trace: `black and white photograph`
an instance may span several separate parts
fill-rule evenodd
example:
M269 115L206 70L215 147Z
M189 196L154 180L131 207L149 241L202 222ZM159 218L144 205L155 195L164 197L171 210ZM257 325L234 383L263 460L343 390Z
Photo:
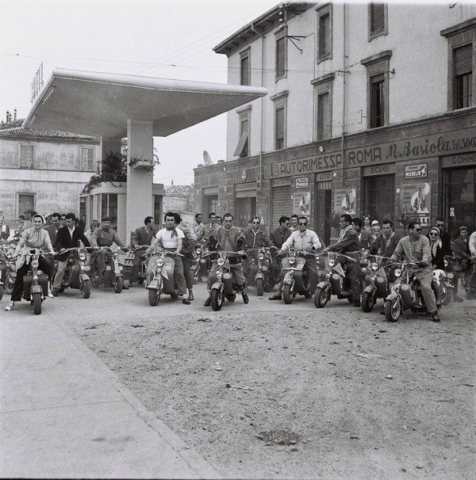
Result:
M228 0L1 0L0 17L0 311L0 478L83 479L405 480L409 479L474 480L476 470L476 113L476 3L472 0L336 0L326 1Z

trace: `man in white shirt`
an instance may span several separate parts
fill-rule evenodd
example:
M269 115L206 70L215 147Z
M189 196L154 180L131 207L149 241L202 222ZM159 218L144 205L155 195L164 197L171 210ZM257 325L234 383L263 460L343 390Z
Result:
M293 231L287 240L283 244L280 251L277 254L282 253L292 248L312 253L320 249L322 246L318 236L315 232L307 228L308 222L307 217L301 215L298 219L298 230ZM317 286L318 281L316 258L308 256L306 259L306 266L308 270L309 278L309 284L310 288L309 292L312 296ZM278 293L270 297L270 300L276 300L281 299L281 290L282 286L280 286Z
M174 277L178 290L178 295L181 296L185 295L187 290L184 275L184 268L182 258L179 254L182 249L183 240L185 237L184 232L180 229L176 228L175 221L175 217L173 212L167 212L165 215L165 228L158 231L152 241L150 247L145 251L147 253L154 249L157 244L163 247L164 250L175 253L174 260L175 264L174 273ZM191 303L187 298L183 298L181 303L188 305Z

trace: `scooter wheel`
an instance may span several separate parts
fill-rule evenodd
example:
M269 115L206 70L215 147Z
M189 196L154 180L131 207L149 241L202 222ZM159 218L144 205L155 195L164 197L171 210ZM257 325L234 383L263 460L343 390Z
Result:
M90 297L91 293L91 285L89 280L85 280L87 281L82 281L80 286L80 290L82 297L83 298L87 299Z
M256 285L257 293L258 296L263 296L264 290L263 280L262 278L258 278L256 281Z
M218 311L222 308L223 302L223 293L217 289L213 289L211 293L211 304L212 308L214 311Z
M449 304L452 300L453 296L453 289L449 289L445 287L440 295L440 300L442 305L445 306Z
M371 312L375 304L375 299L374 295L369 292L364 292L362 298L362 310L365 312Z
M402 305L400 300L396 300L398 301L396 303L391 300L386 300L385 303L384 307L384 311L386 319L390 322L397 322L402 312Z
M322 288L318 287L315 292L314 297L314 303L317 309L318 308L324 308L328 302L330 297L329 292L330 294L330 289Z
M160 290L156 290L151 288L152 289L148 289L148 298L150 306L157 306L160 300L161 294Z
M114 289L115 293L121 293L124 285L123 278L121 277L116 277L114 285Z
M0 286L0 301L3 297L4 293L4 287L2 286Z
M41 293L34 293L32 297L32 301L34 310L34 314L37 315L41 314L42 310L42 297Z
M283 286L282 297L285 304L291 304L293 300L293 295L291 291L291 285L287 284L286 284Z

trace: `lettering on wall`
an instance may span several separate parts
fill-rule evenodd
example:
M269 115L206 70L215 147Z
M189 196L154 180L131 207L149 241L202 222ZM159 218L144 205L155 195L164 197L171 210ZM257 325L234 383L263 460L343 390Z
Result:
M471 165L476 165L476 153L470 153L472 154L460 155L452 156L443 158L442 165L443 168L448 168L460 166Z
M283 162L274 163L273 165L267 165L265 168L265 178L274 178L278 177L303 174L316 172L320 170L327 170L336 169L342 167L342 153L335 153L337 154L332 154L313 157Z
M404 177L405 179L420 178L426 178L428 175L428 165L426 164L421 164L417 165L405 166L405 172Z

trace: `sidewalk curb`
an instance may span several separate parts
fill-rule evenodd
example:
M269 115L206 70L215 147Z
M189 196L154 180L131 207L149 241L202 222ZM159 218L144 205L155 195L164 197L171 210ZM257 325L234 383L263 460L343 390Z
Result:
M219 474L198 452L189 446L163 422L147 409L119 379L119 377L79 339L77 335L66 325L61 320L57 320L50 317L52 321L56 324L75 345L80 351L88 357L91 367L110 382L133 408L141 419L148 425L177 452L194 471L203 479L222 479L227 477L222 474Z

